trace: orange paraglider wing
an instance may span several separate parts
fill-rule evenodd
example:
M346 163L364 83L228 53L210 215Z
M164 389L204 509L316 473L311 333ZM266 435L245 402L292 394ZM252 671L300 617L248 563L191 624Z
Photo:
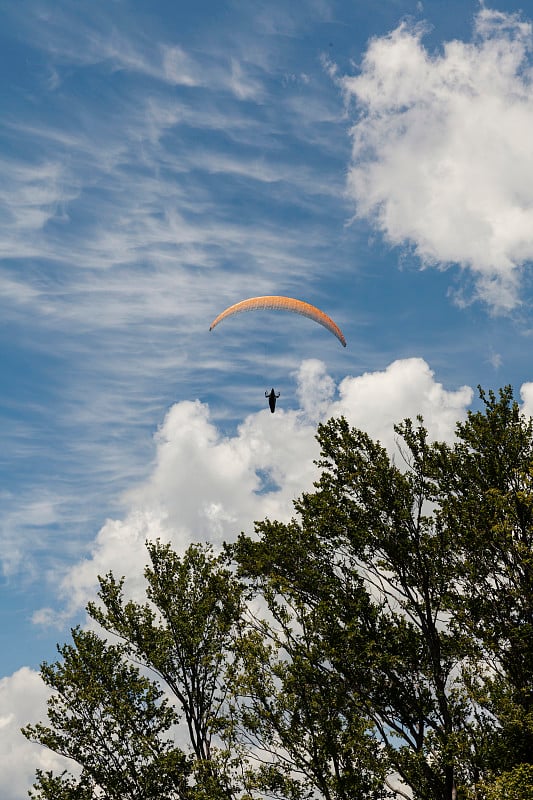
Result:
M304 301L283 296L261 296L243 300L227 308L216 317L211 324L209 330L213 330L221 321L230 316L244 312L261 309L284 310L305 316L320 324L336 336L344 347L346 347L346 340L341 330L330 317L316 307Z

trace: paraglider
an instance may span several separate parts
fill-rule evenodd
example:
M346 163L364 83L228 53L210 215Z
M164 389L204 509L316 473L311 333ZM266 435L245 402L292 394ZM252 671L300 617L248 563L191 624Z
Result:
M341 330L331 318L318 308L304 301L283 296L261 296L243 300L227 308L216 317L211 324L209 330L213 330L219 323L228 317L243 312L264 309L283 310L299 314L307 317L320 324L338 338L344 348L346 345L346 340Z
M281 310L299 314L305 316L323 326L339 340L343 347L346 347L346 340L341 330L330 317L318 308L304 301L284 296L269 295L249 298L241 301L230 306L223 311L214 319L209 328L210 332L221 322L228 317L247 311L262 310ZM265 396L268 400L271 413L275 413L276 401L280 395L272 388L270 392L265 391Z
M265 391L265 397L268 398L269 404L270 409L271 413L274 413L276 405L276 400L280 397L280 393L275 394L274 388L272 388L270 392Z

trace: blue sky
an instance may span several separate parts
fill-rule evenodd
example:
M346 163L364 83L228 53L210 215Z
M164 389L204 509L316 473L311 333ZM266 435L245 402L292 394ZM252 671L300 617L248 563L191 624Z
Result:
M41 660L53 658L55 642L65 640L94 592L96 575L110 569L131 575L131 593L142 591L143 541L161 534L180 548L190 541L230 539L258 518L291 515L291 500L312 482L315 422L337 412L394 447L392 423L422 411L434 436L451 438L455 421L476 405L476 384L495 389L511 382L527 414L533 410L533 371L530 365L533 234L533 96L531 59L533 7L450 0L359 2L340 0L166 3L125 0L20 0L4 7L0 43L0 361L0 499L0 794L8 800L23 796L36 766L49 763L43 753L18 739L17 726L43 716L44 696L36 671ZM261 293L290 295L315 303L335 319L346 335L347 348L309 319L265 312L232 318L209 334L210 321L228 304ZM269 414L263 392L273 386L282 393L275 416Z

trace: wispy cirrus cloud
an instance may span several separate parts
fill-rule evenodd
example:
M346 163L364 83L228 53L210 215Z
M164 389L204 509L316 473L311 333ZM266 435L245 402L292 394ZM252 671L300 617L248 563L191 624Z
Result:
M33 46L43 51L50 61L45 84L49 91L56 91L62 84L72 67L86 68L100 65L111 73L117 72L174 86L189 87L208 87L231 93L239 100L257 100L264 93L258 76L249 74L249 65L235 56L221 55L210 57L205 52L200 59L190 52L182 42L173 41L163 29L152 29L153 19L147 14L124 15L123 9L96 2L89 9L58 1L52 8L43 3L26 4L26 8L12 9L10 13Z
M237 48L232 56L220 48L208 53L161 36L148 36L135 14L118 29L114 5L96 3L91 12L59 1L53 8L36 2L12 11L27 45L45 56L43 96L9 108L0 125L5 154L0 202L4 210L0 223L2 318L9 331L13 376L25 386L22 398L14 390L9 422L2 431L2 464L9 492L21 476L9 499L9 530L5 529L6 570L33 575L36 560L64 562L83 550L92 529L101 526L103 509L116 508L129 481L147 474L152 448L150 431L176 397L218 397L220 383L226 384L216 412L236 419L257 392L248 379L265 351L263 323L253 323L242 348L242 331L230 327L214 341L207 327L220 308L248 294L296 293L304 282L310 294L317 275L328 271L320 255L329 247L323 218L326 207L345 208L341 192L342 162L333 180L330 170L314 170L291 156L293 142L305 139L299 109L290 107L293 85L284 87L285 114L263 101L269 62ZM47 517L32 540L33 522L22 512L32 498L54 498L54 519ZM322 126L335 123L334 116L320 109L320 89L310 83L305 88L315 103L305 108L305 127L311 131L314 108ZM269 366L289 371L296 365L296 347L269 359ZM19 379L17 373L35 360L40 364ZM269 331L269 341L282 341L283 332ZM63 535L61 556L52 551ZM307 333L294 329L295 343ZM238 375L247 375L247 386L239 385Z

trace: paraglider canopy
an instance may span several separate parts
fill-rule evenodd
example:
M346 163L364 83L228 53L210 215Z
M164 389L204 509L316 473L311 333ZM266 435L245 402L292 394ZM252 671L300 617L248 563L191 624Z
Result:
M346 347L346 340L341 330L329 316L316 307L304 301L284 296L261 296L243 300L227 308L216 317L211 324L209 330L213 330L221 321L230 316L243 312L264 309L283 310L299 314L307 317L320 324L336 336L343 346Z

